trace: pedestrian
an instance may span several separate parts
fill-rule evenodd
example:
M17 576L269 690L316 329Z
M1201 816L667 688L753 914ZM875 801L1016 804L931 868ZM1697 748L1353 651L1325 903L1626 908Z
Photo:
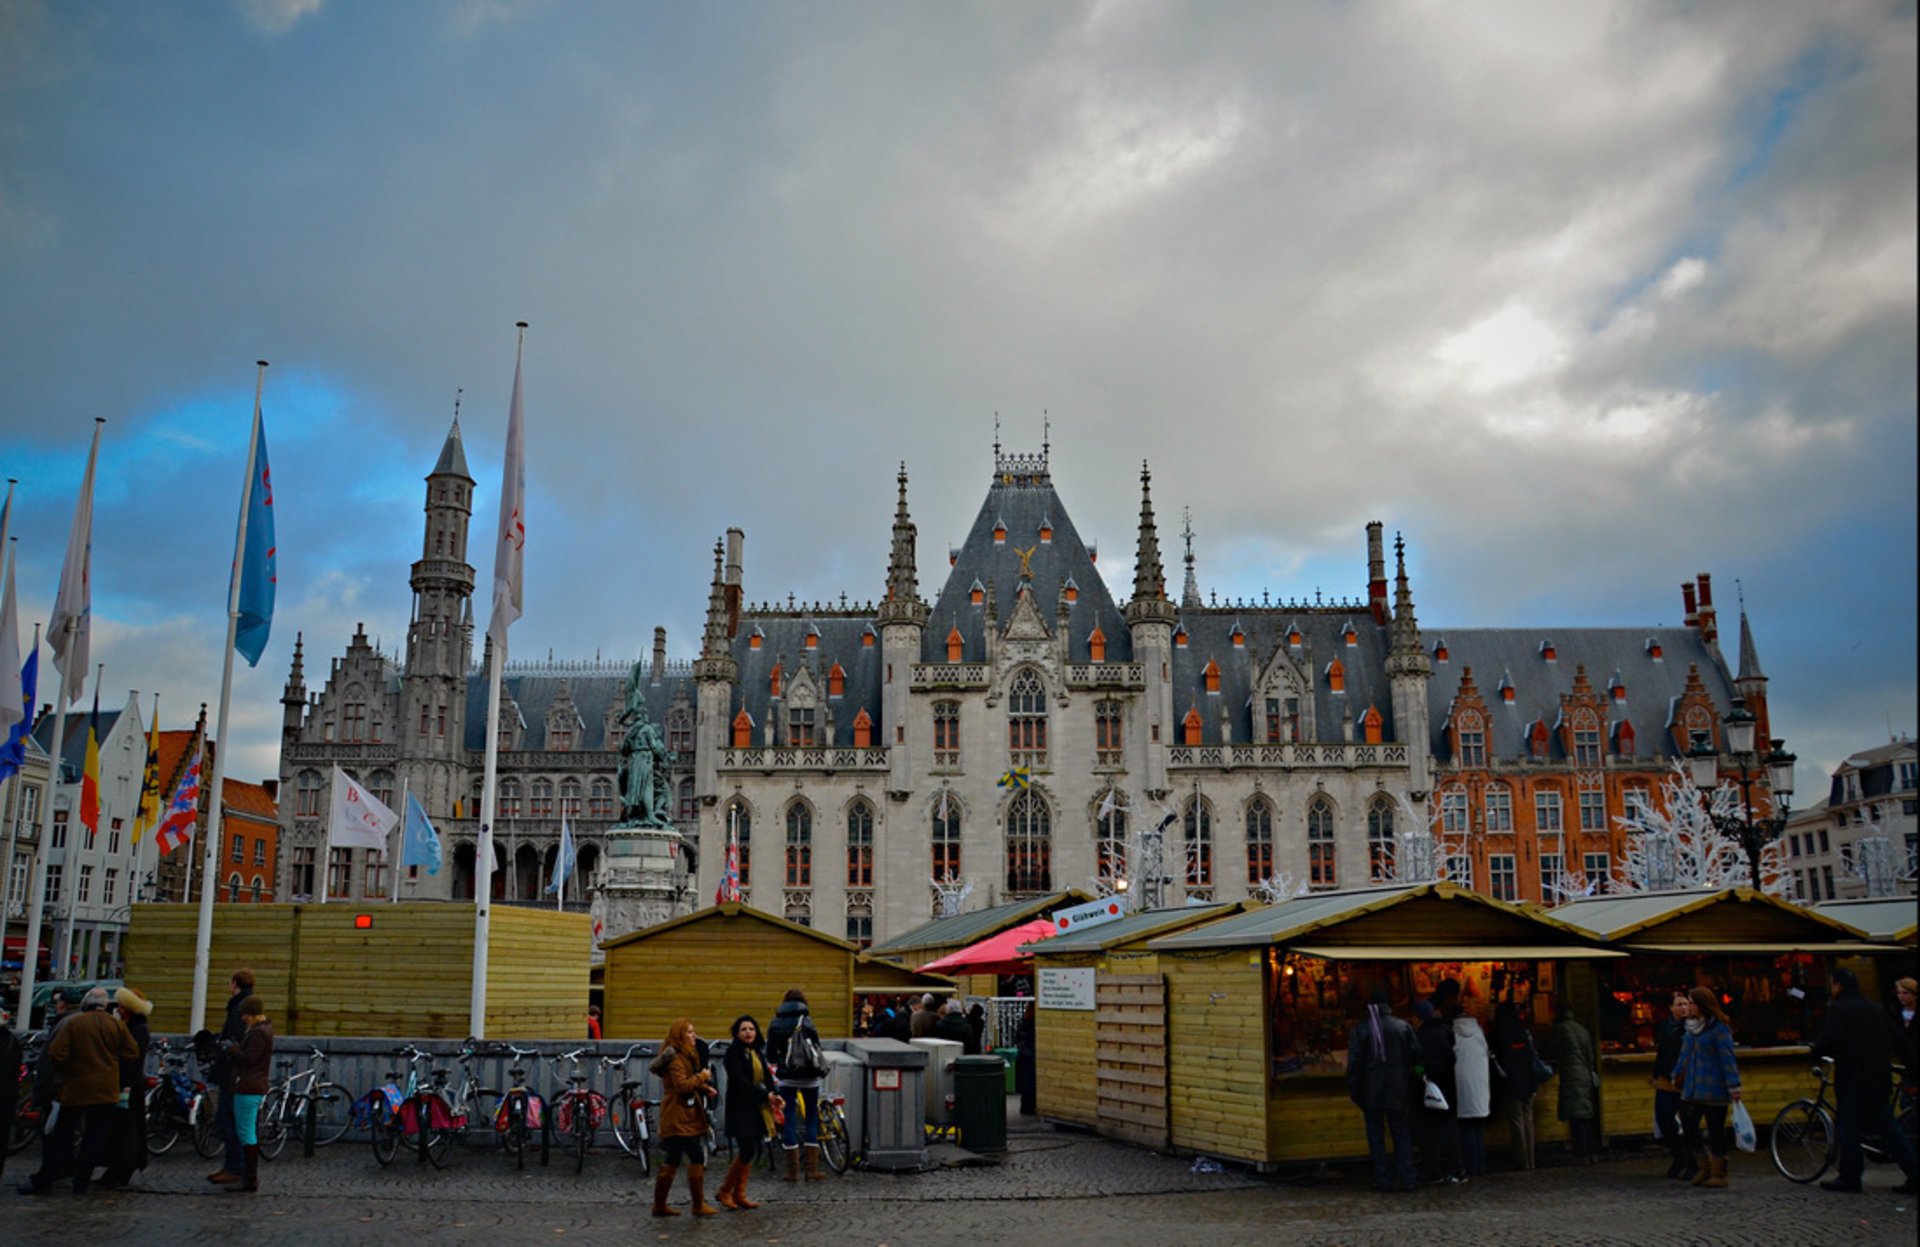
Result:
M1699 1170L1689 1185L1713 1188L1727 1188L1729 1144L1727 1121L1730 1103L1741 1100L1741 1083L1729 1023L1713 990L1697 985L1689 991L1694 1013L1686 1020L1676 1078L1682 1101L1682 1125Z
M1448 1008L1453 1013L1455 1110L1458 1127L1463 1172L1469 1177L1483 1176L1486 1171L1484 1128L1492 1109L1490 1050L1486 1036L1476 1019L1462 1011L1456 999Z
M218 1185L228 1185L241 1182L244 1176L245 1157L234 1112L230 1062L226 1057L227 1045L236 1044L245 1037L246 1027L240 1011L242 1003L253 993L256 978L250 969L242 968L234 971L229 980L229 993L223 1025L215 1041L212 1068L207 1074L207 1081L219 1090L216 1123L225 1148L222 1167L208 1177L208 1181Z
M774 1105L778 1097L773 1078L765 1057L765 1040L754 1017L744 1014L731 1025L732 1042L724 1057L727 1087L724 1115L725 1134L733 1141L734 1158L715 1197L718 1204L735 1211L756 1209L760 1205L746 1196L751 1167L775 1128Z
M972 1046L968 1052L978 1055L987 1053L985 1036L987 1024L986 1010L983 1003L977 1001L967 1009L966 1017L972 1036Z
M12 1017L5 1007L0 1006L0 1140L10 1140L18 1103L20 1080L15 1073L22 1063L23 1053L21 1042L12 1027ZM10 1149L0 1142L0 1174L4 1173L6 1155Z
M82 997L69 988L60 988L53 993L51 1001L53 1015L40 1039L40 1051L33 1078L32 1099L42 1116L45 1131L50 1131L56 1123L62 1079L60 1070L50 1055L51 1044L60 1029L77 1015Z
M1698 1170L1692 1151L1685 1143L1681 1122L1681 1099L1675 1079L1683 1037L1686 1033L1685 1021L1694 1013L1691 998L1684 990L1671 993L1668 1016L1655 1030L1656 1049L1651 1080L1654 1091L1654 1124L1657 1135L1668 1149L1671 1162L1666 1176L1671 1179L1691 1180Z
M602 1013L600 1007L596 1005L590 1005L587 1014L587 1037L596 1042L603 1040Z
M1362 1110L1376 1191L1413 1190L1417 1183L1408 1110L1409 1095L1415 1080L1417 1041L1412 1027L1392 1014L1388 992L1377 986L1371 993L1366 1015L1350 1032L1346 1079L1351 1100ZM1392 1158L1388 1156L1388 1135L1392 1142Z
M932 1037L938 1021L935 997L929 992L921 997L911 1019L911 1038L919 1038Z
M961 1043L964 1055L979 1055L971 1026L968 1022L964 1012L964 1002L955 996L947 1001L937 1021L933 1037Z
M100 1184L111 1188L125 1185L135 1172L145 1170L148 1158L146 1136L146 1062L151 1040L147 1018L153 1006L143 995L123 985L115 995L115 1012L134 1039L138 1054L135 1059L121 1061L121 1098L104 1160L106 1168Z
M258 1190L260 1152L257 1134L260 1107L269 1089L274 1042L273 1029L267 1019L265 1005L259 996L249 994L241 999L239 1013L244 1029L239 1040L222 1040L222 1053L230 1087L236 1138L241 1148L243 1169L239 1181L228 1184L229 1192L252 1193Z
M1909 1050L1920 1052L1920 1018L1916 1013L1916 1001L1920 999L1920 984L1912 977L1901 977L1894 982L1896 1002L1890 1014L1906 1038ZM1911 1066L1907 1081L1913 1081Z
M138 1049L127 1029L108 1009L109 997L104 987L87 991L80 1009L60 1025L45 1053L60 1074L59 1114L51 1134L44 1139L41 1169L18 1188L22 1194L45 1196L59 1179L71 1174L72 1191L77 1195L85 1193L108 1140L119 1095L121 1062L135 1058ZM75 1135L81 1140L76 1154Z
M820 1166L818 1097L826 1069L818 1032L811 1018L804 992L797 987L786 992L769 1027L767 1053L775 1068L777 1090L785 1105L782 1141L784 1152L784 1181L799 1181L803 1170L807 1181L821 1181L826 1177Z
M679 1211L668 1206L667 1200L679 1167L686 1167L693 1215L702 1216L717 1215L718 1209L705 1202L705 1142L709 1131L708 1096L713 1087L711 1070L702 1062L697 1049L698 1039L692 1019L682 1017L672 1022L651 1071L662 1080L662 1094L658 1120L662 1149L662 1166L655 1180L652 1215L658 1217L679 1216Z
M1016 1068L1016 1090L1019 1096L1019 1114L1028 1118L1037 1114L1037 1048L1035 1004L1029 999L1015 1030Z
M913 1010L913 1000L908 997L901 997L891 1003L881 1022L879 1032L879 1037L905 1042L911 1039L911 1017Z
M1568 1005L1562 1000L1555 1005L1556 1021L1548 1044L1558 1076L1557 1109L1559 1120L1569 1123L1570 1149L1577 1163L1592 1164L1598 1161L1596 1106L1598 1078L1597 1050L1591 1033L1574 1018Z
M1498 1080L1503 1114L1509 1128L1511 1152L1515 1168L1525 1170L1535 1169L1534 1100L1541 1078L1537 1053L1529 1030L1521 1020L1517 1005L1510 1000L1500 1002L1496 1007L1491 1047L1494 1072Z
M1445 1107L1427 1105L1423 1083L1421 1103L1412 1115L1423 1180L1435 1182L1459 1182L1461 1175L1456 1108L1456 1046L1452 1026L1431 1000L1417 1001L1414 1012L1421 1022L1416 1032L1419 1061L1425 1079L1438 1090Z
M1861 1193L1864 1164L1861 1144L1863 1129L1876 1133L1902 1169L1906 1181L1895 1192L1903 1194L1915 1193L1915 1158L1912 1140L1897 1123L1889 1093L1892 1066L1912 1067L1915 1054L1893 1018L1862 995L1854 971L1836 966L1831 975L1832 996L1820 1034L1813 1046L1813 1056L1833 1059L1837 1122L1838 1168L1835 1178L1819 1184L1825 1191Z

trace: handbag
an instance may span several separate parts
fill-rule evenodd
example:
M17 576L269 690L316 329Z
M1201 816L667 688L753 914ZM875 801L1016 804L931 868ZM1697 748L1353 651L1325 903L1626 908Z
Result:
M1733 1102L1731 1121L1736 1145L1740 1150L1751 1153L1757 1149L1757 1136L1751 1117L1743 1100Z
M1442 1112L1448 1111L1450 1107L1446 1098L1440 1088L1429 1078L1423 1077L1424 1090L1423 1095L1423 1106L1427 1109Z
M1552 1066L1543 1060L1534 1047L1531 1037L1528 1037L1528 1051L1531 1062L1531 1070L1536 1082L1545 1082L1555 1077L1555 1071Z

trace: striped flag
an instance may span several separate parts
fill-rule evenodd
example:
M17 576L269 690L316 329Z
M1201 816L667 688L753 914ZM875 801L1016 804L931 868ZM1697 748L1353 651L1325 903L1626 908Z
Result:
M1031 787L1031 773L1029 767L1022 766L1013 768L1005 772L997 782L997 786L1003 788L1024 790Z
M162 857L192 840L199 807L204 743L196 747L193 759L177 784L167 804L164 818L155 837L159 853Z
M715 904L736 903L741 899L739 861L739 851L737 831L730 831L724 869L715 898Z
M161 810L161 778L159 768L159 731L158 699L156 695L140 794L133 828L132 843L139 844L145 831L157 823Z
M81 784L79 810L81 823L86 828L86 845L90 848L98 831L100 816L100 763L98 741L98 689L97 685L88 725Z
M0 733L7 732L30 711L21 677L21 651L15 584L15 560L8 540L13 490L10 483L4 509L0 511L0 559L4 559L4 571L0 573Z

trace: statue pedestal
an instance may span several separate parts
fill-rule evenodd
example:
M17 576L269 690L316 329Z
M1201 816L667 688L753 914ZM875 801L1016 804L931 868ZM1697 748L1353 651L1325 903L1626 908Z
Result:
M618 826L608 830L597 895L604 908L603 941L664 921L681 912L680 898L687 884L678 851L682 843L681 834L671 827Z

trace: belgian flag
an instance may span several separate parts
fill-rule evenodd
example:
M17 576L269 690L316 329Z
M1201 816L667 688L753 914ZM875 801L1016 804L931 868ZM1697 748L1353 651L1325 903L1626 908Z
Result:
M100 768L98 742L98 684L89 720L80 796L80 819L86 830L86 844L90 849L98 830L100 815Z

